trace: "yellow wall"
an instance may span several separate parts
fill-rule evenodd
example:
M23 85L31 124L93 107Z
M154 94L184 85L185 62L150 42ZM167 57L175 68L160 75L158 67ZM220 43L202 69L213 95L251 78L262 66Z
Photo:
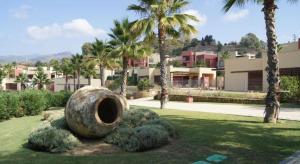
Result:
M263 58L259 59L250 59L246 57L240 58L225 59L225 90L236 91L248 91L248 71L255 71L259 70L263 71L263 91L267 91L268 84L267 83L267 73L265 69L267 65L267 55L265 54L264 53ZM292 43L294 44L286 44L281 47L283 47L278 56L279 56L279 68L291 68L300 67L300 51L298 48L296 43Z

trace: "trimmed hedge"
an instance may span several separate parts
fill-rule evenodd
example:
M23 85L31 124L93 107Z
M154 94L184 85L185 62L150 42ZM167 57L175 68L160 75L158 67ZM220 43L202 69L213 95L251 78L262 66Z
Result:
M247 104L265 104L265 100L263 99L256 99L236 98L218 97L214 97L196 96L192 96L194 102L208 102L225 103L230 103ZM169 100L172 101L186 101L186 95L169 95ZM153 98L157 100L160 97L156 96Z
M37 115L41 113L42 111L46 110L50 107L60 107L65 106L68 100L72 93L70 92L64 92L66 91L54 93L48 91L32 90L24 90L26 91L16 92L0 92L0 121L2 120L6 120L12 117L21 117L27 115Z

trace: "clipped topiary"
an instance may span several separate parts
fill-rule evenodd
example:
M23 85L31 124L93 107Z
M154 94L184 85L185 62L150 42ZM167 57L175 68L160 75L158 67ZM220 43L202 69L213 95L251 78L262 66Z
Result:
M52 127L45 127L47 128L42 128L35 131L30 134L28 140L28 144L30 148L37 150L46 151L54 153L57 153L64 152L71 149L80 144L79 140L75 137L74 136L73 134L66 130L54 128Z
M133 109L124 112L122 121L120 125L122 127L128 127L132 128L143 125L145 123L148 121L152 120L159 119L159 115L152 111L148 109Z

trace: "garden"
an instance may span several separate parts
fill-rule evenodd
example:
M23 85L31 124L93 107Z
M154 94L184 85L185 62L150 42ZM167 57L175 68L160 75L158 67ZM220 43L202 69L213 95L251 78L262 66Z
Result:
M128 110L123 113L123 121L120 122L120 126L113 132L101 139L90 139L88 140L70 132L64 118L64 108L62 107L71 94L65 92L55 93L28 90L18 94L10 93L1 93L8 100L19 102L17 107L10 107L10 101L0 103L10 108L6 108L9 114L10 119L0 122L0 139L2 142L0 149L0 163L114 163L191 163L199 161L210 161L210 157L218 155L224 158L222 163L247 163L250 161L254 163L277 163L300 149L300 135L299 122L282 120L275 124L266 124L262 123L261 118L196 112L186 112L174 110L146 109L142 107L132 106Z
M216 153L228 156L224 163L246 163L250 161L254 163L277 163L300 149L300 131L299 127L300 123L295 121L282 121L276 125L270 124L263 124L260 118L225 115L193 112L185 112L173 110L166 110L150 109L157 113L164 119L171 122L175 127L179 134L178 138L169 145L156 149L150 151L133 153L120 150L113 152L102 152L92 151L88 154L74 155L66 153L58 154L34 151L26 147L29 134L41 123L42 115L24 117L22 118L15 118L0 123L0 137L2 142L0 150L0 163L100 163L138 163L191 163L197 161L204 160L209 156Z

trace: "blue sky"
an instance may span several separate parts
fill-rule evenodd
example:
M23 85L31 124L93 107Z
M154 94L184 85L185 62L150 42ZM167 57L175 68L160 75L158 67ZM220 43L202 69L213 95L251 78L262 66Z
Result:
M128 5L136 2L136 0L10 0L8 1L0 0L0 18L1 22L0 33L0 55L18 55L47 54L56 53L65 51L80 52L80 48L83 43L89 41L93 41L95 37L102 39L108 38L106 34L112 26L113 19L121 19L128 16L131 20L138 18L136 14L130 11L125 11ZM208 34L212 34L216 39L222 42L239 41L241 37L247 33L252 32L265 41L265 28L261 6L250 4L243 8L235 8L226 14L221 10L223 0L190 0L190 5L183 11L198 16L201 21L195 24L199 30L197 37L200 38ZM291 41L293 40L293 34L297 34L300 38L300 22L298 16L300 16L300 3L296 4L287 4L286 0L282 0L278 5L279 9L277 13L277 27L278 39L280 43Z

